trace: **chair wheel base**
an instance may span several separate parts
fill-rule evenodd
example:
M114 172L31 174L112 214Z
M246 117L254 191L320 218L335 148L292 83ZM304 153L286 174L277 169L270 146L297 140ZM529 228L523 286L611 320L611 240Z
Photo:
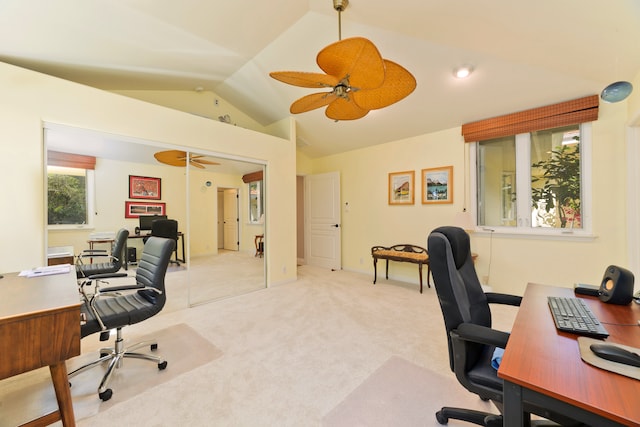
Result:
M158 346L156 342L155 344L151 344L150 347L151 350L154 351L158 348Z
M107 389L103 392L100 392L98 393L99 397L102 401L107 401L111 398L113 393L111 389Z
M437 422L442 425L444 425L448 424L448 422L449 418L445 416L442 412L443 411L439 411L435 414Z
M158 363L158 368L159 370L163 370L166 369L168 362L166 361L162 361L164 362Z

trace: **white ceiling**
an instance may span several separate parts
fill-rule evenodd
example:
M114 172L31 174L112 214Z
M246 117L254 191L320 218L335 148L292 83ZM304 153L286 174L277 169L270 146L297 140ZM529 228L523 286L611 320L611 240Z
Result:
M326 118L322 109L296 116L300 149L312 158L454 127L464 123L598 93L608 84L618 80L632 80L640 70L640 1L636 0L446 0L352 0L342 16L342 37L362 36L371 39L384 57L405 66L417 78L417 89L405 99L385 109L373 111L361 120L336 122ZM286 85L267 76L270 71L292 70L321 72L314 60L319 49L338 40L338 19L331 0L55 0L0 0L0 60L103 89L192 90L199 86L211 90L265 126L289 116L288 107L296 99L315 90ZM452 68L465 62L476 66L471 78L459 81L452 76Z

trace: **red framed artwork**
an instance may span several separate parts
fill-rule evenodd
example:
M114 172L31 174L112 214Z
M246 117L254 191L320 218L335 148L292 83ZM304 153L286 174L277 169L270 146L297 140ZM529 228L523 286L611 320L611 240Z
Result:
M129 175L129 199L138 199L161 200L161 178L147 177Z
M125 218L137 218L141 215L166 215L166 203L162 202L141 202L125 201Z

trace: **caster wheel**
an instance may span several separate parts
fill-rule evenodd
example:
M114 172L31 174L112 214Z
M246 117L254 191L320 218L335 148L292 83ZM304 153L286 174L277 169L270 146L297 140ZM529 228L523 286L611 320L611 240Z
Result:
M112 390L110 389L106 389L104 392L100 393L99 394L99 398L103 401L108 401L112 396Z
M443 411L439 411L434 415L436 415L436 419L438 423L442 425L446 425L448 422L448 418L441 412Z
M154 351L158 348L158 345L156 344L152 344L151 346L150 344L150 348L153 352Z
M158 363L158 368L159 370L163 370L166 369L168 362L166 361L162 361L164 362Z
M100 353L100 358L107 356L109 353Z

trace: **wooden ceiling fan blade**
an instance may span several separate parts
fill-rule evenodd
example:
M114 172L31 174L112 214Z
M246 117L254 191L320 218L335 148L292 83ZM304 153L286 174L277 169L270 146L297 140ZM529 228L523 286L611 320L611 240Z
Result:
M202 165L195 161L189 161L190 165L198 168L203 169L206 167Z
M330 75L319 73L306 72L286 71L280 72L271 72L270 75L273 78L282 82L296 86L314 88L320 88L333 87L339 83L339 78Z
M290 111L292 114L296 114L313 110L327 105L337 99L337 96L332 92L327 92L325 93L318 93L307 95L297 100L291 104Z
M325 115L329 118L340 121L345 120L353 120L361 118L368 114L369 110L364 109L359 106L349 98L338 97L335 101L330 104L325 111Z
M174 166L186 166L186 154L184 151L176 150L168 150L166 151L157 152L153 155L159 162L167 164Z
M370 110L383 108L401 100L415 90L416 86L416 81L413 75L400 65L388 60L384 60L385 64L386 72L384 83L379 87L374 89L354 91L350 93L356 103L363 108Z
M327 46L318 53L316 60L321 69L330 75L335 76L340 80L349 77L349 86L370 89L378 87L383 84L385 77L385 66L382 58L378 50L374 44L366 38L357 37L342 40Z

